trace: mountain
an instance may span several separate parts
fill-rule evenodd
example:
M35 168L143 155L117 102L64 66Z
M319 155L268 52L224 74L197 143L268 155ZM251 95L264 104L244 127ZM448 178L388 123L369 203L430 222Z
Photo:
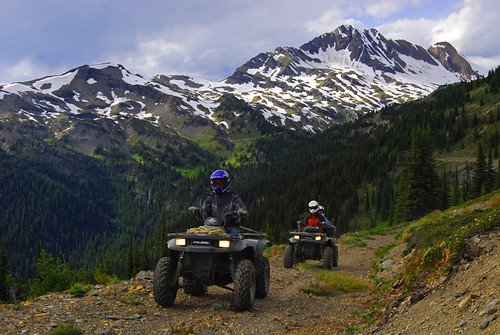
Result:
M485 78L442 87L423 99L398 106L384 107L377 113L350 110L355 122L339 125L348 115L323 107L336 120L322 119L320 113L287 110L284 114L259 102L258 94L276 95L272 102L278 104L286 96L278 93L289 80L305 80L305 72L310 71L310 81L287 95L310 104L315 94L325 100L333 98L324 87L311 92L319 74L339 69L302 66L302 76L272 75L268 81L273 88L265 88L261 82L231 83L235 76L216 83L198 80L185 76L159 76L147 79L116 64L82 65L61 75L5 85L0 90L0 240L4 244L15 277L28 278L33 275L36 256L41 248L62 257L74 267L89 269L98 266L107 273L128 276L140 269L151 267L162 251L167 234L192 224L185 212L186 207L197 205L207 186L207 176L211 170L223 166L234 176L232 183L250 209L249 227L266 231L271 241L282 241L288 234L287 223L304 210L305 199L316 199L324 205L342 233L374 220L388 221L394 206L394 182L413 128L430 126L440 150L457 150L471 154L480 142L491 151L498 150L498 135L500 115L497 110L499 70ZM382 82L391 76L411 76L397 71L410 68L416 70L421 61L398 54L407 66L403 66L393 52L394 72L382 72L356 60L352 73L363 73L367 69ZM340 32L335 42L324 43L324 48L333 55L342 36ZM453 74L438 61L437 69L449 74L449 80L460 80L462 74ZM457 183L470 183L470 169L464 174L462 163ZM453 57L444 57L450 67L461 63ZM459 199L467 200L470 193L463 186ZM298 51L312 55L315 49L310 45ZM320 64L319 56L323 51L319 48L312 64ZM352 85L343 84L353 95L358 93ZM263 75L247 68L248 77ZM361 52L357 58L369 61ZM292 96L301 88L302 96ZM364 207L375 209L364 214ZM345 56L349 48L339 50ZM352 75L344 71L340 78ZM316 134L323 126L330 128ZM332 75L331 84L339 78ZM431 91L434 84L424 86ZM464 160L473 161L468 155Z
M270 133L279 128L313 132L321 131L334 124L356 119L360 115L390 104L416 99L425 96L443 84L473 79L478 76L467 61L448 43L439 43L426 49L403 40L388 40L374 29L360 31L351 26L341 26L334 31L316 38L298 48L280 47L271 52L261 53L240 67L228 78L217 83L181 75L159 75L149 79L131 72L117 64L84 65L59 75L0 86L0 145L5 148L14 140L32 136L64 142L79 152L89 154L98 147L127 149L137 131L131 124L135 119L158 141L163 137L194 140L220 152L232 149L231 140L249 138Z
M260 54L236 70L225 82L240 88L242 98L246 94L252 96L252 100L265 105L272 110L286 112L301 118L301 122L312 127L355 118L356 114L378 109L386 105L410 100L424 96L436 89L438 85L476 78L478 74L474 71L466 60L448 43L439 43L426 50L421 47L403 40L388 40L375 29L360 31L350 26L341 26L332 32L318 37L298 48L277 48L272 52ZM311 124L313 119L318 124Z

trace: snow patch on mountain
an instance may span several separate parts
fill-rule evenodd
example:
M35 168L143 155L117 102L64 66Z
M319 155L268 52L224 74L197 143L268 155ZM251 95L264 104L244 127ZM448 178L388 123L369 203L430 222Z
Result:
M233 75L224 80L215 82L204 79L179 75L161 75L148 79L132 73L119 64L105 63L82 66L61 75L42 78L31 82L8 84L0 87L0 104L5 103L14 111L24 110L23 115L51 118L65 114L94 113L97 117L118 120L125 120L132 117L149 121L155 125L170 119L164 115L170 111L207 119L228 130L231 123L213 115L220 105L219 99L228 93L244 101L252 108L260 110L264 118L273 125L314 132L325 129L334 123L355 119L357 115L378 109L387 105L420 98L432 92L440 85L471 78L471 72L461 73L467 67L454 48L446 43L439 43L427 50L405 41L388 40L374 29L360 31L350 26L341 26L333 32L322 35L303 45L299 48L281 47L267 53L261 53L237 69ZM20 103L20 99L33 106L32 110Z

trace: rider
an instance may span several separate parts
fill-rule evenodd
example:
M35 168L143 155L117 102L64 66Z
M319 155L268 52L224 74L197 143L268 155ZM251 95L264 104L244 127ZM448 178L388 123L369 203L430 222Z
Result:
M329 221L323 213L324 209L323 206L320 206L317 201L313 200L308 203L309 212L304 219L303 224L304 227L315 227L323 229L324 228L334 228L333 224Z
M239 227L242 218L246 218L248 214L246 206L236 193L232 193L229 187L230 181L229 173L224 170L220 169L214 171L210 177L212 191L208 193L201 207L202 218L214 217L224 224L224 227L227 233L234 237L239 237Z

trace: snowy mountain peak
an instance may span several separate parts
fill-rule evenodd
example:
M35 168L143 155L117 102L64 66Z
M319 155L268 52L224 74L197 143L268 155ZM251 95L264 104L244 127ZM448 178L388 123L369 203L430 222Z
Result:
M333 124L355 119L358 114L375 110L388 105L422 97L436 89L438 85L476 78L477 74L466 60L448 42L434 44L428 50L404 40L389 40L375 29L361 30L345 24L298 47L277 47L274 51L260 53L238 68L231 76L220 82L214 82L181 75L160 75L147 79L138 74L133 74L120 64L108 63L81 66L60 75L0 86L0 123L10 119L25 125L30 123L71 141L71 132L75 135L77 123L89 133L88 123L80 124L81 120L101 122L101 128L113 123L123 128L133 120L148 122L154 127L170 130L188 137L208 127L216 134L240 130L254 122L261 129L275 126L304 131L321 131ZM16 138L13 131L6 138ZM93 148L83 146L84 153ZM106 131L93 129L100 134Z

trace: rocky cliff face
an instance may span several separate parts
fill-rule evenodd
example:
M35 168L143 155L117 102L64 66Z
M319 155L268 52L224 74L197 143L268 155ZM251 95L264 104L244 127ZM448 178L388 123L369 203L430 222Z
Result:
M438 59L443 66L450 71L463 74L465 79L469 79L474 78L477 74L463 56L460 55L452 45L446 42L441 42L429 47L428 51L434 58Z

